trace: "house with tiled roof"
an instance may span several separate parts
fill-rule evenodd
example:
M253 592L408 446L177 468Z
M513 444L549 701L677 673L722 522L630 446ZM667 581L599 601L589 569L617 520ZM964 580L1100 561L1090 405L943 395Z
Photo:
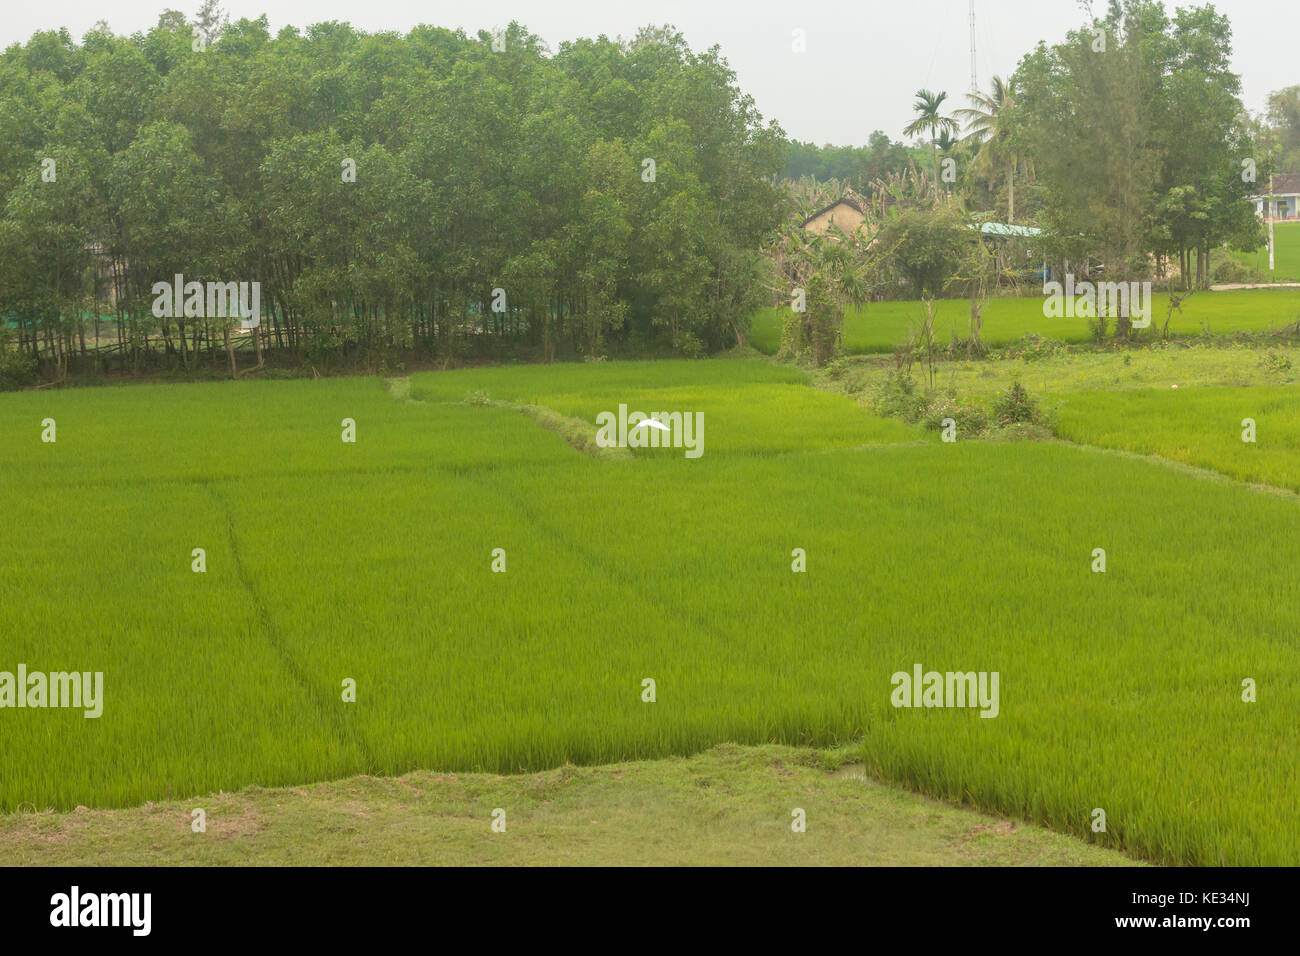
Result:
M825 235L835 229L846 234L853 234L867 222L867 212L864 203L853 195L848 195L828 205L809 216L802 224L804 229L819 235Z
M1282 221L1300 219L1300 174L1288 173L1273 175L1265 193L1252 198L1258 215L1265 220Z

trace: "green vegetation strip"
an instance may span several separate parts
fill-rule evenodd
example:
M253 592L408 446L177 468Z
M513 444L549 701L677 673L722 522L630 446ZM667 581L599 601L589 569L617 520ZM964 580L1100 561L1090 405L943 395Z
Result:
M1184 337L1210 333L1255 332L1284 328L1300 321L1300 289L1198 292L1185 299L1180 312L1175 311L1170 322L1171 334ZM1022 297L990 298L983 314L982 337L988 346L1006 346L1032 334L1071 343L1085 343L1094 339L1087 318L1044 316L1044 296L1033 294ZM919 327L924 315L921 301L890 301L849 308L844 315L843 348L849 354L890 352L909 341ZM969 338L969 302L960 298L938 301L934 330L941 347L955 339L963 341ZM787 306L762 310L754 315L750 343L761 352L772 355L780 348L782 325L791 310ZM1168 306L1168 294L1153 294L1154 308L1153 327L1163 328Z

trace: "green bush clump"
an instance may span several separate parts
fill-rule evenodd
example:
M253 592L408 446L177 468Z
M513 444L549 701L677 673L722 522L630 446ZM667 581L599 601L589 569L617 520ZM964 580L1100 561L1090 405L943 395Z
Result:
M928 405L922 421L926 428L937 431L943 429L945 420L951 419L955 424L959 436L964 439L983 437L987 435L990 425L990 412L983 404L976 402L963 403L958 401L955 396L950 394L937 398Z
M1271 349L1265 353L1264 363L1266 369L1269 373L1283 376L1289 380L1293 364L1291 358L1284 353Z
M955 392L937 393L923 393L917 390L916 382L904 371L893 372L878 385L874 403L875 412L884 416L900 418L911 424L920 424L931 430L943 430L945 419L953 419L960 435L967 438L986 436L991 423L989 408L978 402L960 402Z
M877 413L883 416L900 418L910 423L915 423L922 418L928 406L927 396L918 392L915 380L905 371L899 370L889 374L877 388L873 404Z
M1014 424L1033 423L1040 423L1042 418L1036 400L1032 399L1020 382L1016 381L1004 392L997 397L993 404L993 412L999 428Z
M698 358L705 353L706 347L704 342L692 332L687 331L682 333L678 338L676 347L681 354L690 359Z
M31 356L20 352L0 348L0 391L13 390L36 384L38 380L37 362Z
M1245 265L1233 259L1224 259L1213 268L1213 278L1216 283L1235 283L1246 282L1251 278L1251 274Z

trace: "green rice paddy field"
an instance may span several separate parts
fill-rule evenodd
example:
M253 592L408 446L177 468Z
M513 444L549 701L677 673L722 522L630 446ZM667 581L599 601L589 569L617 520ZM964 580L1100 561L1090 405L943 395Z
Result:
M1300 288L1196 292L1184 301L1181 312L1174 312L1169 327L1174 336L1187 337L1204 333L1255 332L1281 328L1300 322ZM1044 298L1040 295L990 299L983 314L982 337L989 346L1002 347L1032 334L1076 344L1092 341L1087 318L1044 316ZM922 303L914 300L873 303L846 310L843 327L843 350L849 354L890 352L910 339L924 318ZM954 338L969 339L969 301L950 299L938 301L934 332L942 346ZM780 347L783 321L788 313L788 308L768 308L755 314L749 342L764 354L774 354ZM1168 295L1153 293L1152 327L1163 327L1168 306Z
M229 383L29 392L0 396L0 669L103 671L105 708L99 720L65 710L0 710L0 808L121 807L215 791L429 769L504 772L692 753L723 743L856 744L869 771L936 796L1016 816L1162 863L1300 863L1297 772L1300 507L1295 500L1070 443L940 442L920 429L869 415L848 398L809 388L802 373L755 359L486 369L414 375L408 392L375 379ZM510 406L465 403L472 393L593 421L600 410L703 411L704 455L688 461L680 449L642 449L626 461L587 456ZM919 662L925 669L1000 672L1000 716L982 720L974 709L893 709L890 676ZM1218 419L1193 416L1183 441L1211 448ZM807 573L791 573L791 549L806 549ZM42 419L57 420L57 443L40 442ZM206 548L207 573L191 571L191 550ZM341 442L341 419L356 420L357 443ZM1242 703L1242 679L1255 679L1259 701ZM1262 436L1276 408L1255 401ZM1089 570L1097 547L1107 550L1107 573ZM657 701L642 702L642 679L656 680ZM506 573L491 571L494 548L506 550ZM1094 808L1106 810L1106 832L1090 830ZM344 679L356 680L356 703L341 700ZM1120 412L1101 409L1095 429Z
M1251 253L1230 252L1231 257L1253 272L1263 281L1300 281L1300 222L1279 222L1274 225L1274 270L1270 273L1268 269L1268 251L1266 245Z

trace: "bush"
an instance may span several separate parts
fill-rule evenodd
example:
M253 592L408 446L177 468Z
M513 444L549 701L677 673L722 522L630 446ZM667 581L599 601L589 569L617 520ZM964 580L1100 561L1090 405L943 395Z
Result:
M705 346L702 340L692 332L687 331L680 334L677 341L677 350L687 358L692 359L698 358L705 352Z
M873 405L877 413L883 416L900 418L910 423L916 423L924 414L928 404L926 397L917 392L915 382L908 373L900 370L892 372L879 385L874 398Z
M13 390L37 384L38 380L38 370L36 360L29 355L0 347L0 391Z
M949 395L937 399L929 404L923 418L923 425L930 430L942 430L945 419L952 419L955 423L958 437L966 439L986 436L990 425L989 410L979 403L959 403L954 396Z
M1013 424L1036 423L1042 419L1036 401L1032 399L1018 380L1012 384L1008 390L997 397L993 405L993 410L998 426L1003 427Z
M1287 377L1293 366L1291 358L1284 353L1270 349L1265 353L1264 363L1266 370L1270 373Z
M1233 259L1223 259L1213 269L1213 278L1216 283L1236 283L1249 281L1252 277L1250 270L1239 262Z
M903 371L895 371L877 385L873 405L875 411L882 416L893 417L937 431L942 430L944 419L952 419L956 424L958 434L962 439L989 437L1024 438L1042 439L1051 437L1051 421L1020 383L1016 382L996 398L990 408L977 401L961 402L953 389L939 395L918 393L915 381Z

